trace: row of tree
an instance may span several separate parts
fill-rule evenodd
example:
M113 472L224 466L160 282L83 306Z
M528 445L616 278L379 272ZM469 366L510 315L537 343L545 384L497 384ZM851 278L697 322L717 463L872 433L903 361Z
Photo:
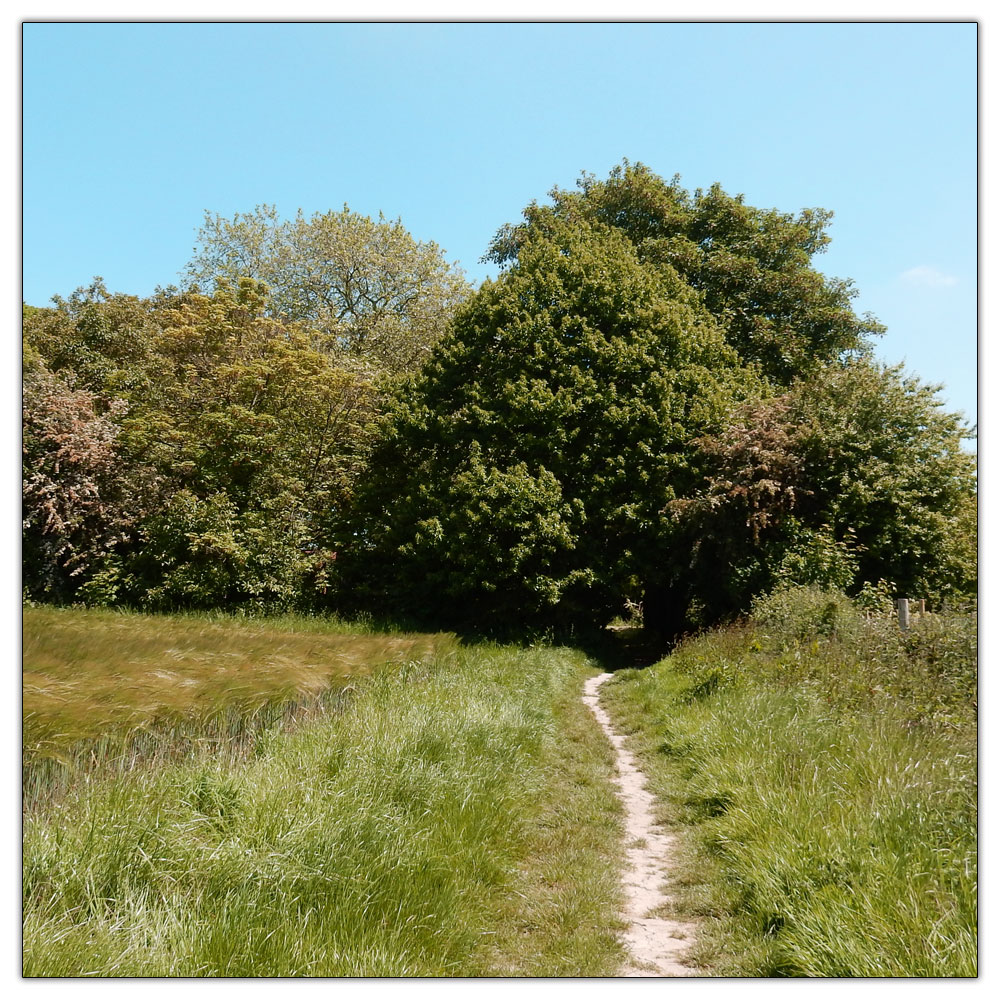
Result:
M428 625L497 629L604 624L629 600L642 601L648 623L668 633L740 613L754 595L783 582L829 583L854 592L874 586L934 598L975 593L975 462L963 449L964 423L942 409L934 389L872 359L870 339L882 330L872 318L855 315L851 283L827 278L812 263L828 242L829 212L763 212L716 188L692 193L627 160L603 181L588 175L500 230L487 252L502 273L473 290L434 244L417 243L400 225L344 211L284 222L267 206L229 220L207 215L183 290L168 288L145 300L110 294L98 283L47 309L25 308L25 586L34 599L129 604L153 608L325 606L411 618Z
M184 290L166 287L147 299L108 292L99 280L49 308L24 308L24 580L29 597L42 600L132 604L156 609L308 606L331 598L332 543L363 467L370 433L389 393L405 374L419 367L469 288L460 271L446 263L438 246L415 241L398 222L376 221L345 210L283 224L267 206L230 220L206 216Z

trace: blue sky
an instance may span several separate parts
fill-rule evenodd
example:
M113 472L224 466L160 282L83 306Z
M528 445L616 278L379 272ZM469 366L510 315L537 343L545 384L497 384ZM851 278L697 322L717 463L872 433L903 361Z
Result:
M694 188L717 182L754 205L791 211L816 206L834 210L831 248L815 262L827 274L855 279L858 311L870 311L890 327L877 351L928 381L945 383L945 402L975 420L977 323L977 25L970 23L314 24L33 24L23 27L23 295L37 305L102 275L112 290L143 294L179 278L205 210L229 215L271 202L285 215L341 208L400 218L416 237L437 242L477 280L493 271L478 261L495 230L556 185L571 187L583 169L602 176L625 156Z

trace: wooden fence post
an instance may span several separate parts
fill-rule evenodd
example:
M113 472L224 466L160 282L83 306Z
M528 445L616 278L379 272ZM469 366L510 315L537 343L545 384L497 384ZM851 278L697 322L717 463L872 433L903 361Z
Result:
M908 630L910 625L909 600L905 598L901 598L897 600L897 609L899 626L902 631Z

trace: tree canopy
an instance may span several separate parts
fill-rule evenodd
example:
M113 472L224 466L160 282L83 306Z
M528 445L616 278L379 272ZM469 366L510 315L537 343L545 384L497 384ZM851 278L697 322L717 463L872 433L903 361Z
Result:
M756 378L742 368L713 318L669 265L641 261L634 246L619 232L599 222L556 223L525 235L516 264L496 281L487 282L457 314L453 327L419 377L400 392L372 456L359 498L358 517L346 542L349 580L359 579L357 591L402 612L442 621L500 622L504 617L543 623L570 622L615 613L625 591L661 574L673 526L660 512L692 482L686 455L690 439L718 430L733 400L751 393Z
M972 596L976 587L976 505L975 458L960 446L968 432L959 417L944 410L934 388L893 367L862 358L827 366L779 395L751 401L735 409L722 433L695 441L704 481L697 489L669 504L668 511L689 540L685 580L706 621L746 609L748 597L786 583L813 584L857 592L868 583L898 596L930 596L936 600Z
M576 192L552 191L552 204L527 206L524 222L500 229L487 255L504 269L469 299L419 377L402 389L386 420L360 488L354 519L344 531L346 587L363 600L435 622L487 626L513 619L547 625L607 622L628 599L642 599L647 623L669 634L748 609L754 595L780 582L825 582L853 589L883 581L893 589L933 588L935 596L970 591L975 571L968 544L974 485L958 419L942 412L933 390L871 361L869 337L882 329L874 319L853 314L851 282L826 279L810 262L825 247L830 213L815 208L796 215L754 208L714 187L692 195L627 161L604 182L585 176Z
M869 339L884 329L872 316L857 317L850 305L857 292L849 280L827 278L813 267L813 258L824 251L830 240L827 229L833 213L819 208L805 209L796 215L747 206L742 195L730 196L717 184L692 194L682 188L676 175L668 184L641 163L631 164L626 160L603 181L584 173L576 191L554 188L550 193L552 205L529 204L522 223L502 227L491 244L486 258L505 265L516 260L529 232L547 229L557 221L595 220L620 230L632 242L641 261L669 263L702 298L725 329L727 341L737 350L745 363L756 363L769 379L784 385L818 365L848 352L865 352Z
M645 623L669 635L747 611L756 595L781 584L822 584L856 593L868 587L937 600L976 592L976 463L961 447L965 425L942 407L934 388L872 359L870 341L880 324L852 312L852 283L825 277L812 263L828 242L829 212L760 210L716 187L692 193L627 160L602 181L585 174L574 192L555 188L549 204L529 204L520 223L502 227L488 249L501 274L472 291L435 245L417 242L400 225L341 211L282 221L268 205L230 219L207 215L185 289L167 288L146 299L108 292L100 279L46 308L24 307L24 584L31 598L147 607L328 608L405 616L428 625L506 630L603 626L629 602L642 601Z
M263 285L244 278L236 289L222 282L210 297L193 292L146 302L107 294L98 282L49 310L30 310L25 322L27 372L24 405L26 588L35 597L133 603L152 608L303 605L326 587L332 552L326 543L329 522L348 501L381 397L372 377L315 348L308 331L271 317ZM129 341L125 329L136 335L132 350L103 353L108 342ZM104 349L94 348L93 330L104 330Z
M416 241L399 220L373 219L347 209L314 214L309 218L300 210L293 220L282 220L273 206L263 205L248 213L237 213L230 219L207 212L185 275L195 285L210 292L216 280L223 279L234 285L244 276L264 282L269 291L269 308L284 322L301 322L320 335L320 347L367 360L379 370L394 374L419 368L431 346L442 336L453 311L470 289L460 270L446 262L437 243Z

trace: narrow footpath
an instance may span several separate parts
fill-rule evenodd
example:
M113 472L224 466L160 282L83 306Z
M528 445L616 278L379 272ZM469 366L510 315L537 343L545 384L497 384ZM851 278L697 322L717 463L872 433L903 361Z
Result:
M632 959L619 975L625 977L688 977L697 975L692 968L683 964L683 954L691 943L695 929L694 924L648 915L671 899L663 890L665 871L671 864L675 839L657 827L654 818L653 797L647 789L645 776L625 747L625 738L615 730L608 715L599 705L598 694L601 685L613 676L607 672L585 681L583 701L593 713L615 750L618 774L615 782L626 813L627 870L625 874L626 906L623 916L629 924L624 938Z

